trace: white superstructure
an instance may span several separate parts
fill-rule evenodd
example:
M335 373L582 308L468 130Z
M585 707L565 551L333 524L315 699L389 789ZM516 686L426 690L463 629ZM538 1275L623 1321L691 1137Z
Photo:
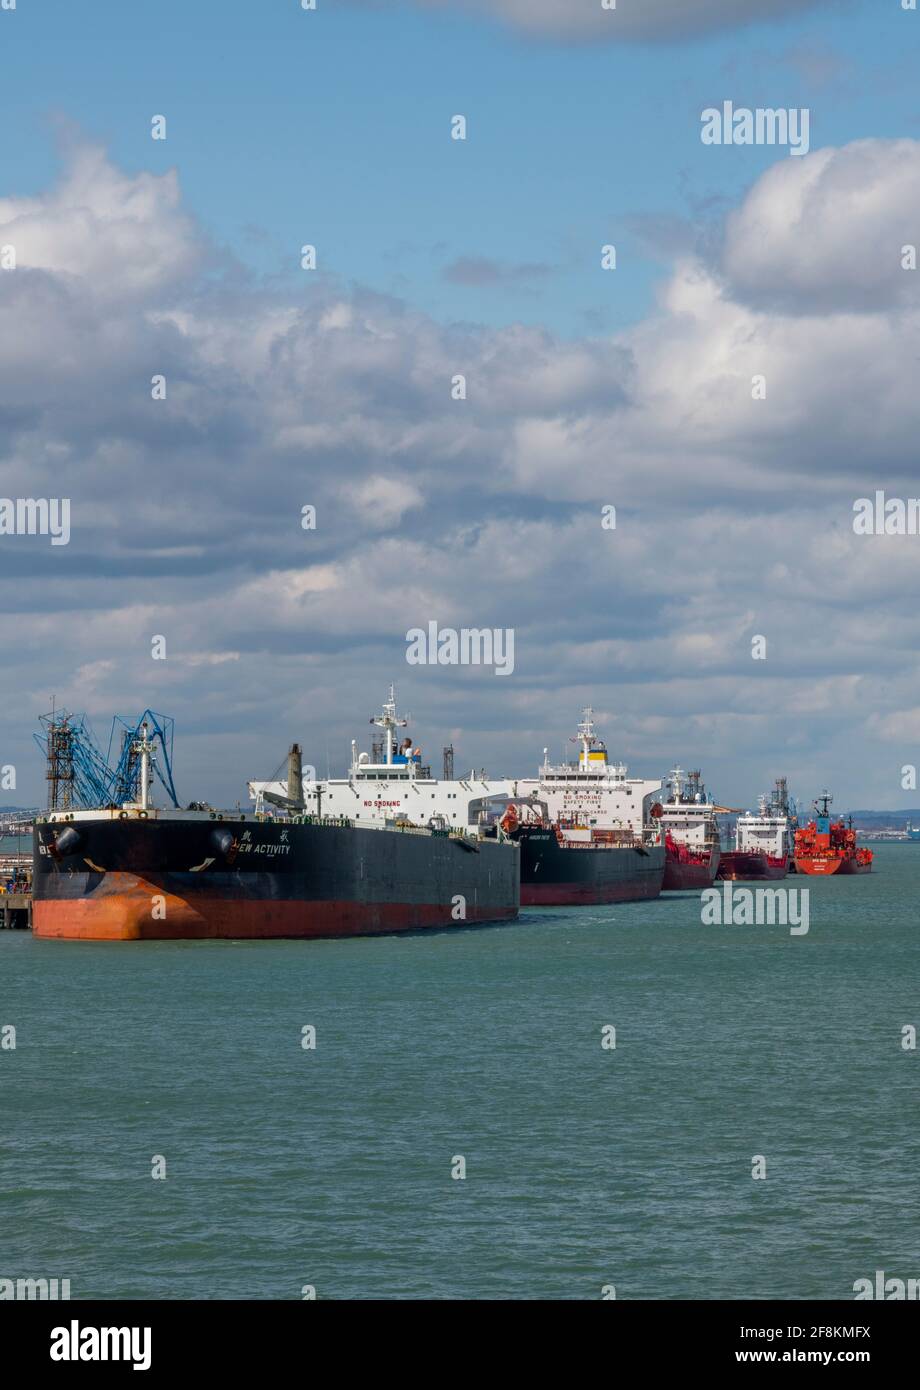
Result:
M421 752L405 737L397 747L397 731L406 728L408 721L398 716L393 686L381 713L369 721L383 732L381 759L373 762L372 755L358 749L353 739L351 763L347 776L320 781L307 774L302 781L303 813L328 817L345 816L361 825L403 820L425 826L433 819L452 828L477 827L483 803L491 798L510 794L511 782L506 779L488 779L483 772L471 771L470 776L449 780L432 778L430 769L422 763ZM251 781L247 786L258 811L266 811L266 797L288 797L288 783Z
M489 804L531 799L544 803L550 819L574 828L617 829L657 843L659 831L649 812L662 788L661 782L629 778L624 764L608 762L606 748L595 733L592 710L586 709L574 741L581 744L578 760L552 766L544 749L544 762L535 778L488 777L481 771L450 780L433 778L418 749L405 737L397 748L397 731L405 728L408 722L398 717L393 687L381 714L370 721L384 734L380 758L374 761L353 742L351 764L347 776L318 781L305 777L302 784L304 814L345 816L359 824L404 819L423 826L434 818L454 828L477 827ZM248 783L258 813L270 809L272 798L288 798L288 783L278 781Z
M737 819L735 830L735 849L739 852L766 854L770 859L780 859L790 854L793 847L785 791L785 779L778 779L775 790L770 801L764 794L760 797L757 815L749 812Z
M669 796L663 804L660 820L663 828L677 844L682 844L694 852L703 853L719 845L719 830L715 807L708 798L699 771L685 772L677 765L670 772L667 781Z
M581 744L577 760L554 765L548 761L548 750L544 749L544 760L537 778L516 780L513 796L521 798L533 797L546 805L550 820L569 830L583 829L618 830L653 843L659 843L659 830L650 813L662 789L662 781L629 778L626 764L608 761L606 745L596 734L592 708L584 709L577 733L570 741Z

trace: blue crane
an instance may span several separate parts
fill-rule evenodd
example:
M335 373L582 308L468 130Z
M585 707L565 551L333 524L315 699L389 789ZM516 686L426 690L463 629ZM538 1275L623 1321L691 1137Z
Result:
M48 809L94 809L137 800L140 768L134 746L146 721L151 740L159 749L152 765L173 806L179 807L172 772L174 720L147 709L137 718L117 715L113 718L107 753L103 756L84 715L74 715L65 710L41 716L41 731L33 736L47 759L49 790ZM117 752L117 762L113 765L113 750Z

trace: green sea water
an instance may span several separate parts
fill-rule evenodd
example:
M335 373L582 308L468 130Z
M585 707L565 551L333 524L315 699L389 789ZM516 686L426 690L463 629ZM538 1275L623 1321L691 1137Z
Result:
M32 833L30 829L29 832L18 836L6 836L0 837L0 855L31 854L32 846Z
M0 1277L69 1277L76 1298L298 1298L309 1284L320 1298L600 1298L606 1284L622 1299L849 1298L861 1276L920 1277L920 1187L918 1165L919 1053L902 1047L902 1028L920 1025L920 846L878 845L873 875L838 880L788 879L786 887L810 889L810 932L799 937L778 926L702 926L699 895L669 895L654 903L583 910L528 910L516 926L339 942L85 944L37 940L22 932L0 932L0 1026L16 1026L16 1050L0 1050ZM751 1178L756 1155L766 1159L766 1180ZM316 1049L302 1047L304 1026L316 1028ZM616 1027L616 1049L601 1046L606 1025ZM165 1158L165 1180L150 1177L155 1156Z

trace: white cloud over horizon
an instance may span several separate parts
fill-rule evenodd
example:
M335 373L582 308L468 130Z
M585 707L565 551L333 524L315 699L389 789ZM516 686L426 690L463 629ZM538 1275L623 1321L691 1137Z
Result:
M603 8L600 0L459 0L462 7L472 12L498 19L526 33L541 37L583 41L599 39L611 41L672 41L755 23L766 23L821 8L846 8L839 0L617 0L614 8ZM453 0L418 0L423 6L433 9L454 7Z
M912 141L864 141L773 165L728 217L717 256L676 260L648 319L616 335L567 341L523 324L494 329L446 324L365 288L281 290L214 263L207 236L185 209L177 176L121 172L97 146L76 143L60 180L40 196L0 198L0 242L17 244L17 270L0 274L0 496L71 496L73 541L53 551L42 538L0 538L0 558L17 600L0 615L7 745L0 761L26 764L37 797L43 775L28 741L44 691L95 716L153 705L177 716L183 795L236 801L247 777L270 773L291 738L338 767L392 678L406 694L427 744L461 736L458 762L522 771L572 731L582 701L617 714L609 742L637 768L664 773L675 758L700 763L716 794L736 805L786 770L804 795L836 777L841 797L905 805L897 773L913 752L920 625L914 606L920 538L854 537L851 501L880 487L902 496L916 490L919 404L913 378L920 314L913 278L897 260L920 177L920 145ZM445 625L515 627L516 675L405 666L405 631L434 619ZM768 636L768 661L751 662L750 638ZM618 507L617 531L601 530L600 508ZM166 636L167 661L150 660L152 635ZM166 375L167 400L151 401L151 377ZM467 376L468 400L450 398L454 374ZM301 508L317 506L316 532L301 528ZM752 400L751 378L766 376L767 400ZM214 762L215 740L235 751Z

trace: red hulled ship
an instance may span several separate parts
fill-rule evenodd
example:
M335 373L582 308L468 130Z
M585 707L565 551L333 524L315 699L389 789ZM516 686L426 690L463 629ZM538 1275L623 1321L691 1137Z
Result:
M739 816L735 826L734 848L723 851L718 876L724 880L774 880L786 878L790 865L790 840L788 799L786 777L776 779L774 791L769 799L765 796L760 797L758 813Z
M815 817L795 834L795 868L797 872L815 876L826 876L834 874L861 874L872 871L873 851L857 846L857 836L852 824L852 818L847 822L831 820L828 808L833 798L825 791L814 803Z
M653 815L657 814L664 834L666 855L663 891L697 890L709 887L714 881L720 862L719 832L714 807L708 799L698 770L685 774L680 767L675 767L669 775L670 796L664 805L653 808Z

